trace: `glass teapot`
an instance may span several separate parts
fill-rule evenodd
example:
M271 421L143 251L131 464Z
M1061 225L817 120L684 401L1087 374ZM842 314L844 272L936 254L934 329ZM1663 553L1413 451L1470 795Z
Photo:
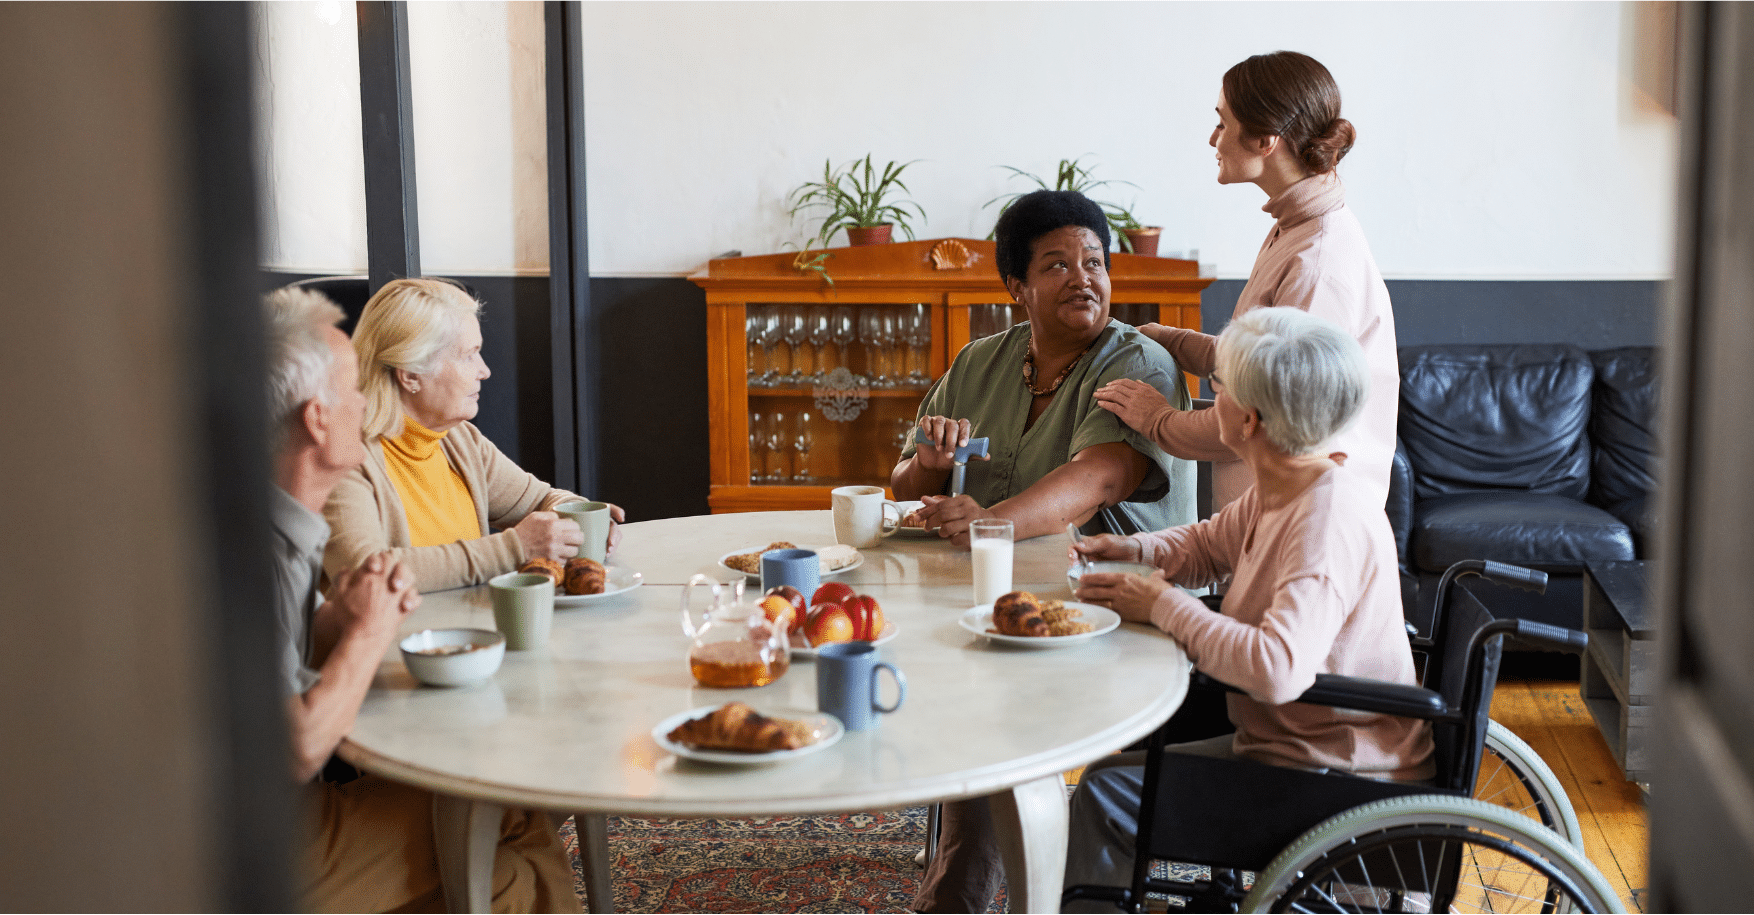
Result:
M785 627L775 627L756 604L744 600L745 581L740 576L735 582L725 583L703 574L696 574L684 588L681 603L683 632L692 640L687 656L690 672L701 686L712 688L736 688L764 686L779 679L789 667L789 647ZM707 584L711 588L712 602L700 625L696 625L690 609L691 590L697 584Z

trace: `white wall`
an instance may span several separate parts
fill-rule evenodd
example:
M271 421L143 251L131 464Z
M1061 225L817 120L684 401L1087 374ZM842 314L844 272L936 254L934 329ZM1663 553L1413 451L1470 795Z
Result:
M907 171L913 198L928 211L919 236L985 236L994 214L983 202L1023 186L998 166L1049 174L1058 159L1089 154L1103 176L1139 184L1110 190L1144 220L1165 225L1165 250L1195 249L1225 277L1244 276L1269 223L1254 187L1218 187L1207 139L1221 73L1243 56L1287 47L1320 58L1337 76L1360 141L1340 169L1385 274L1392 278L1645 279L1668 275L1672 232L1674 121L1631 101L1621 4L1609 3L697 3L584 3L591 271L596 275L683 275L726 249L765 254L812 235L814 223L787 219L784 195L831 159L923 159ZM540 272L545 266L540 11L532 4L431 2L411 6L423 263L431 272ZM287 198L336 205L347 176L321 158L295 179L278 144L271 264L311 266L334 250L308 223L289 220ZM283 95L299 77L279 68L311 28L271 31L264 66ZM274 134L306 130L285 117L344 117L338 91L332 107L274 107ZM279 4L274 18L314 17L310 4ZM364 268L363 228L354 261L333 267ZM363 218L336 210L334 224L352 227Z

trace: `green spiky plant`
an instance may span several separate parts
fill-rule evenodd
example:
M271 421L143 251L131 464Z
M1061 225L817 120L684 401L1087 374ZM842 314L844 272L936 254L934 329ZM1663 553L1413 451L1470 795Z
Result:
M850 227L864 228L892 224L910 240L914 238L909 211L922 221L926 218L922 208L911 200L895 198L899 192L911 193L901 178L903 171L919 159L899 164L890 161L879 172L869 154L862 160L855 160L837 170L825 159L823 181L804 183L787 196L792 203L790 214L795 218L801 210L814 207L826 207L828 211L815 242L824 245L839 230Z
M1097 199L1090 193L1095 189L1111 185L1122 184L1137 188L1136 184L1130 182L1095 178L1093 167L1082 165L1082 157L1070 160L1061 159L1057 166L1054 184L1050 185L1038 175L1010 166L1000 166L1012 172L1013 177L1023 177L1035 183L1038 189L1062 191L1076 191L1089 197L1103 209L1111 228L1111 234L1119 240L1123 250L1132 254L1132 244L1124 230L1144 228L1128 209L1112 202ZM983 208L1002 201L1000 217L1016 199L1031 191L999 195L985 204ZM994 238L990 232L988 238Z

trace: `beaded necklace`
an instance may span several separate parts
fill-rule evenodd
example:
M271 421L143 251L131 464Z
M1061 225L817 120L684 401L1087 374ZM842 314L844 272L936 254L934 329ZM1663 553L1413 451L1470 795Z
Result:
M1037 372L1032 352L1026 351L1023 369L1023 377L1026 387L1033 396L1045 396L1053 394L1064 382L1071 372L1096 341L1092 340L1062 371L1056 379L1045 389L1039 390L1035 387Z

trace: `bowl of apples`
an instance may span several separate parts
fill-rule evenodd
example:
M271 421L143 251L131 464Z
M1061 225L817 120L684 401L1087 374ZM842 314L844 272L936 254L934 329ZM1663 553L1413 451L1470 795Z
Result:
M839 642L866 641L879 646L891 640L899 633L897 627L886 619L879 603L873 596L857 594L849 585L838 582L822 584L807 601L794 587L780 586L769 590L759 602L761 609L777 626L784 618L794 657L814 658L816 646Z

